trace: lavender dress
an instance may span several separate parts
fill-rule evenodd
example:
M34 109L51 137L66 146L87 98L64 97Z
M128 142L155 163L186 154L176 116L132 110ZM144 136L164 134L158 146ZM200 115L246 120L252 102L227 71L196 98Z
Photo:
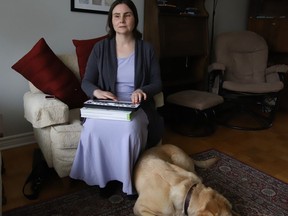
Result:
M84 124L75 158L72 167L70 175L71 178L83 180L89 185L99 185L102 189L110 180L117 180L123 183L123 192L129 195L134 193L133 189L132 176L133 167L141 151L145 148L148 132L148 119L144 111L140 107L132 121L125 121L94 119L86 119ZM119 100L123 100L130 101L131 94L134 90L134 63L135 53L126 58L118 58L117 87L117 96Z

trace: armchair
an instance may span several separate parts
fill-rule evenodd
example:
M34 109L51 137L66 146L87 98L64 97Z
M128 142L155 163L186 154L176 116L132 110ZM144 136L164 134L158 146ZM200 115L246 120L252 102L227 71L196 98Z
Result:
M217 36L215 42L215 62L210 65L208 69L209 75L209 91L223 96L224 100L221 111L219 113L217 119L219 123L235 129L254 130L259 130L271 127L279 104L279 92L284 88L284 75L288 70L288 65L276 65L268 66L268 47L265 40L256 33L249 31L242 31L238 32L229 32L223 33Z
M69 107L63 102L55 98L46 98L48 95L36 88L33 84L29 82L30 91L26 92L23 97L24 103L24 118L32 124L35 138L39 147L40 148L49 167L53 167L60 177L64 177L69 175L71 166L73 161L79 140L82 127L80 120L80 109L77 108L69 110ZM67 66L76 74L79 79L81 78L78 71L77 56L75 55L60 55L59 57L63 62Z
M24 118L32 124L36 141L42 152L49 167L53 167L59 176L60 177L65 177L69 175L79 141L82 128L80 117L80 109L78 108L69 110L68 105L55 98L47 98L48 95L36 88L33 84L29 82L29 86L30 90L24 94ZM59 55L60 60L74 73L80 81L80 76L77 58L76 54L68 54L64 55ZM160 107L163 106L163 97L162 93L155 96L156 107Z

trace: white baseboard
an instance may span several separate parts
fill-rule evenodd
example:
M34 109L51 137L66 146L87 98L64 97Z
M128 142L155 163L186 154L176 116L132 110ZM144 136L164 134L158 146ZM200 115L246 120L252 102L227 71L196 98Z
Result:
M35 144L36 142L33 132L28 132L30 133L25 133L9 136L5 136L7 137L0 138L0 151L3 150L18 147L31 144Z

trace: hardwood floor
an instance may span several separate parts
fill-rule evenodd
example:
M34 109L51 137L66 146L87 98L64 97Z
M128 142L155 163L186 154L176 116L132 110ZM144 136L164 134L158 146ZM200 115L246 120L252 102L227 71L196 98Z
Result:
M260 131L242 131L230 129L218 126L216 132L211 136L199 138L188 137L177 134L167 127L165 135L163 140L163 144L168 143L174 144L182 148L189 154L200 152L213 148L223 152L247 164L281 180L288 183L288 113L280 113L277 114L273 127L269 129ZM3 206L3 211L39 202L79 190L83 188L87 187L84 183L76 181L72 181L68 178L59 179L57 176L53 176L50 181L43 189L38 200L32 201L25 198L22 194L22 187L31 169L33 150L38 145L30 145L2 151L4 162L6 172L2 176L6 196L7 200L7 204Z

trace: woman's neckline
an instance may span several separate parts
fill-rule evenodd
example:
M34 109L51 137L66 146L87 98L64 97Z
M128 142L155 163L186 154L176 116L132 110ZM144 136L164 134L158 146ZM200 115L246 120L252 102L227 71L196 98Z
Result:
M120 56L116 58L120 59L127 59L134 55L135 51L134 50L131 52L126 56Z

